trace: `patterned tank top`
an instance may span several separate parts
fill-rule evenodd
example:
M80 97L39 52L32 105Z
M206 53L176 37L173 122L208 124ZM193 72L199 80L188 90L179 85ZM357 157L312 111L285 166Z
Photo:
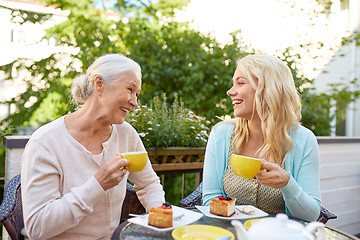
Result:
M285 203L282 196L280 189L264 186L258 183L256 179L248 179L236 176L233 171L230 162L231 156L234 152L233 138L231 138L230 150L229 151L227 163L227 167L226 171L224 175L223 182L224 190L227 196L236 198L236 205L252 205L268 213L285 213Z

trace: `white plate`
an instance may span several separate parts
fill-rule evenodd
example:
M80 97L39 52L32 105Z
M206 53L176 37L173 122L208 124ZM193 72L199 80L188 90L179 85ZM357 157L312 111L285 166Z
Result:
M148 224L148 214L145 215L140 217L136 217L128 219L129 222L143 226L157 231L168 231L176 228L179 227L190 224L196 221L201 218L204 214L199 213L189 210L175 206L172 206L173 210L173 217L176 217L182 214L184 214L184 215L180 220L174 221L173 222L173 227L167 228L159 228L149 225Z
M269 215L269 214L251 205L237 205L239 206L235 206L235 214L230 217L225 217L217 215L210 213L210 206L195 206L195 207L208 217L220 219L229 220L243 220L248 219L265 217ZM249 214L245 214L241 212L241 211L243 207L249 207L253 209L254 210L253 212Z

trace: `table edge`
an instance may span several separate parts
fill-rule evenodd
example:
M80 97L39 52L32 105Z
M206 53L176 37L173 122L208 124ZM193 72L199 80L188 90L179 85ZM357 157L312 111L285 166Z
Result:
M359 238L355 236L345 232L336 228L325 225L325 227L331 229L331 230L339 233L344 235L349 238L355 240L360 240L360 238Z

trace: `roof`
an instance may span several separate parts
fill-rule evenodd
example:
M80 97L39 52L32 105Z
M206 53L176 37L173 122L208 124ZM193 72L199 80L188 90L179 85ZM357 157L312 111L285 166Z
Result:
M55 5L49 6L46 3L40 2L36 0L0 0L0 6L6 7L6 8L30 11L41 13L46 13L64 15L69 15L65 12L61 11L61 9L57 9Z
M35 5L48 6L45 3L36 1L37 0L3 0L3 2L12 2L19 3L30 4Z

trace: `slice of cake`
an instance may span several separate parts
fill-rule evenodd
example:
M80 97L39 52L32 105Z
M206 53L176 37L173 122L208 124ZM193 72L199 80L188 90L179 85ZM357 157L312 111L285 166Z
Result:
M228 217L232 216L235 212L235 206L236 198L226 197L218 196L220 197L211 199L210 204L210 213L217 215Z
M148 225L154 226L159 228L163 228L172 227L173 225L173 210L171 204L170 204L166 202L160 207L155 208L151 208L149 212L148 219Z

